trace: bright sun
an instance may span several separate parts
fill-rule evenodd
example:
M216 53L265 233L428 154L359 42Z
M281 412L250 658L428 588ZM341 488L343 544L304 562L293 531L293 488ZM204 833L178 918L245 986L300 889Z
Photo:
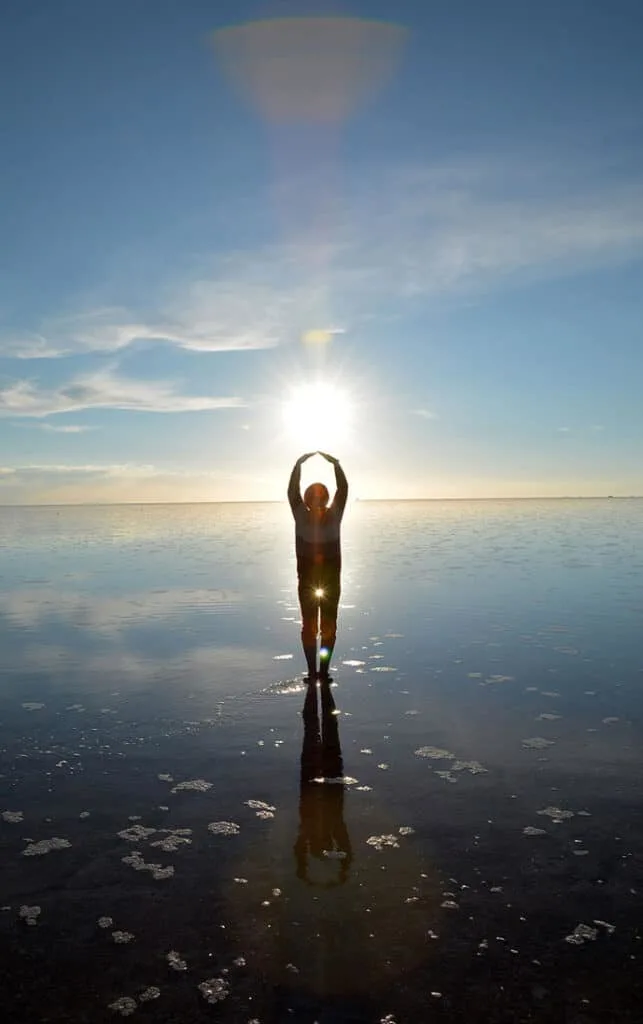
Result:
M346 440L349 436L353 417L353 408L349 396L332 384L321 381L293 388L283 406L283 422L289 437L296 440L302 448L330 450L336 445Z

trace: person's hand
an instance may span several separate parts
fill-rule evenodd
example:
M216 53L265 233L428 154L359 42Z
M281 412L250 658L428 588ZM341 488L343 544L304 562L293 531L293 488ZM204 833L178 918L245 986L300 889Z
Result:
M297 462L300 466L302 464L310 458L317 454L316 452L310 452L300 456Z
M339 461L337 458L325 452L319 451L318 453L329 462L334 465L338 463Z

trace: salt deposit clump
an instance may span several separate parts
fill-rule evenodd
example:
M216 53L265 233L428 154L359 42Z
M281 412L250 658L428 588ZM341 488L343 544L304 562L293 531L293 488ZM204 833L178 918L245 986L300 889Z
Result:
M527 749L545 749L550 746L554 745L554 741L546 739L542 737L534 737L522 740L522 746Z
M173 970L181 972L187 970L187 965L186 961L182 959L177 951L171 950L166 957L168 964Z
M238 834L240 831L239 825L235 823L226 821L219 821L217 822L212 822L208 824L208 829L211 833L229 836Z
M547 816L551 818L553 822L558 823L562 822L564 820L570 819L574 816L574 812L553 806L549 806L537 812L540 816Z
M71 843L65 838L54 837L48 840L42 840L38 842L29 844L22 852L24 856L31 856L44 855L52 851L71 847Z
M228 984L224 978L210 978L198 985L198 988L204 998L209 1004L213 1004L222 1001L228 996L229 988Z
M139 825L133 825L117 833L118 836L130 842L136 842L147 839L157 832L155 828L149 828Z
M163 880L172 877L175 872L174 866L170 865L164 867L161 864L145 862L139 851L133 851L132 854L122 858L122 862L138 871L146 871L150 872L155 880Z
M431 746L423 746L415 751L415 755L421 757L436 760L456 760L456 755L447 750Z
M573 932L565 937L565 941L570 944L577 945L582 945L587 941L591 941L596 939L598 933L597 929L582 923L580 923L574 928Z
M156 986L150 986L140 993L139 998L138 996L140 1002L146 1002L151 1001L160 997L160 989Z
M176 793L180 791L188 791L207 792L212 786L212 784L202 779L196 779L183 782L178 784L172 788L171 793Z
M367 845L371 846L379 852L385 847L390 847L399 848L399 843L397 838L395 835L383 834L382 835L369 837L366 841Z
M32 906L22 905L19 910L19 917L25 921L27 925L33 926L37 924L37 919L41 913L41 907L36 905Z
M8 823L18 823L24 821L24 813L21 811L15 811L4 810L1 815L2 819Z
M129 1016L136 1010L137 1006L136 1000L130 997L124 996L119 998L109 1005L109 1009L119 1013L123 1016Z

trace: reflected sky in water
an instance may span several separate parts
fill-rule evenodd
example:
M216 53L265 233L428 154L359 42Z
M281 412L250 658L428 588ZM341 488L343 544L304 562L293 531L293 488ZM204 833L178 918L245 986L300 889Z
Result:
M224 1020L377 1020L425 1014L428 999L436 1019L500 1020L605 1019L607 985L620 985L622 1020L634 1020L641 876L641 618L643 611L643 501L355 503L345 516L343 588L330 692L312 696L303 684L292 526L285 504L1 509L0 600L0 836L5 897L0 926L19 984L10 1005L32 1017L51 990L59 993L58 1021L85 1011L108 1017L150 1000L162 1020L214 1003ZM73 964L85 971L82 992L71 981Z

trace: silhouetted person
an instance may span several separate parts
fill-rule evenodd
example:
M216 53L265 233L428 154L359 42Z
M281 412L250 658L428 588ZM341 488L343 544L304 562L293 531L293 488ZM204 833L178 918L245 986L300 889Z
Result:
M288 498L295 521L298 591L302 620L301 638L310 680L327 679L330 662L336 639L337 613L340 596L341 555L340 529L348 493L348 482L337 458L322 452L300 456L293 468L288 487ZM315 454L320 454L335 467L336 494L330 507L328 490L323 483L314 483L307 487L302 500L300 487L301 465ZM317 637L321 630L320 665L317 672Z
M352 858L352 849L343 814L344 794L343 765L338 728L338 716L328 680L321 682L320 691L322 716L320 729L316 683L309 682L303 710L304 732L301 761L300 802L300 820L298 836L294 848L298 877L310 884L314 884L309 876L309 861L311 857L323 861L335 858L340 862L337 880L319 884L328 887L346 882Z

